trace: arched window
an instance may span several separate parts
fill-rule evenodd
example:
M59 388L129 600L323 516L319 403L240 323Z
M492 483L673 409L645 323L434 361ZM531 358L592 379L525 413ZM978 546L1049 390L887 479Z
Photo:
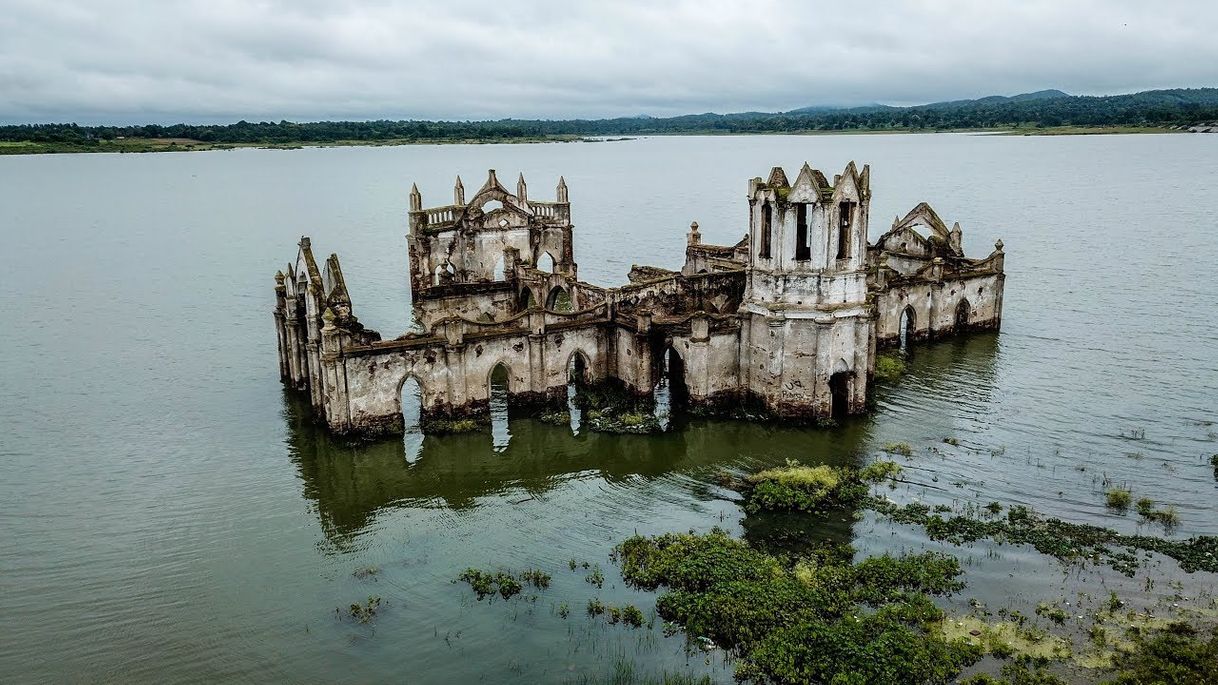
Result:
M407 461L414 462L421 452L423 443L422 424L422 389L418 380L411 375L403 382L400 394L400 405L403 418L405 454Z
M538 257L536 268L544 272L553 273L556 271L556 264L552 255L548 252L544 252Z
M905 351L909 343L913 340L916 329L916 315L913 307L907 305L901 313L899 323L899 350Z
M506 279L505 261L504 257L501 253L493 265L492 272L492 280L497 281L502 281Z
M837 259L847 259L850 257L851 239L851 233L853 218L853 211L854 203L846 201L839 204L838 238L837 253Z
M772 217L772 206L767 202L762 204L761 213L761 218L760 235L758 256L765 259L769 259L771 255Z
M796 239L795 260L804 261L811 259L809 238L808 215L808 203L800 203L796 205Z

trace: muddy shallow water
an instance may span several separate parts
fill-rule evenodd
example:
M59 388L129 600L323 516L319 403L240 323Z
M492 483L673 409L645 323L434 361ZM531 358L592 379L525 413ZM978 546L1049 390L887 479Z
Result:
M607 554L625 536L720 526L762 545L796 547L810 537L850 542L863 554L943 549L963 559L968 587L943 606L964 613L970 600L1031 613L1038 602L1103 599L1113 588L1141 607L1213 596L1213 574L1182 574L1173 560L1149 560L1132 580L1109 570L1068 568L1027 548L980 543L961 548L928 542L920 530L854 511L813 521L743 516L734 494L715 485L720 470L743 472L785 462L856 464L878 456L885 442L908 441L916 450L892 499L964 507L996 501L1129 532L1163 530L1104 508L1105 484L1122 484L1180 512L1175 537L1218 533L1218 488L1207 458L1218 451L1218 284L1218 137L1180 135L1036 137L876 136L666 138L591 144L402 147L0 158L1 314L0 397L0 675L4 681L595 682L630 664L637 675L682 671L732 679L720 653L687 649L684 637L590 620L582 609L593 596L654 611L654 595L626 589ZM523 169L533 197L548 198L560 173L570 185L580 277L602 285L620 284L631 264L680 265L688 223L696 218L707 242L732 243L744 233L746 181L777 163L795 169L805 160L832 175L852 159L873 165L872 239L923 198L963 228L966 252L982 256L1002 237L1008 271L1003 331L916 348L903 379L878 390L875 413L830 430L676 418L672 432L652 437L591 434L516 418L492 433L349 446L318 432L277 380L271 275L292 257L299 234L310 234L318 254L339 253L360 321L392 337L409 324L404 234L407 191L416 180L427 204L445 201L456 172L476 188L492 166L506 179ZM536 598L479 603L456 576L468 567L540 567L554 579ZM373 594L385 602L372 623L359 625L335 612ZM606 582L598 589L584 579L599 564Z

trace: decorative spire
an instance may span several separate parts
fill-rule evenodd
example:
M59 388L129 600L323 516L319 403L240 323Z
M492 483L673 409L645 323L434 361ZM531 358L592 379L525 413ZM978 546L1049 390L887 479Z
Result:
M694 220L690 225L690 230L687 235L688 245L695 245L700 244L699 224Z
M275 280L276 284L282 286L285 280L285 276L281 270L275 274Z
M995 244L995 250L998 252L1003 252L1004 244L1002 240L998 239Z
M560 176L557 187L556 194L558 203L565 203L569 202L568 197L568 190L567 185L563 176Z
M421 195L417 187L417 184L412 184L412 188L410 194L410 211L422 211L422 202Z
M519 175L517 185L517 197L522 202L527 202L527 188L522 171Z
M455 182L454 189L454 204L461 206L465 205L464 191L464 187L460 176L458 175Z

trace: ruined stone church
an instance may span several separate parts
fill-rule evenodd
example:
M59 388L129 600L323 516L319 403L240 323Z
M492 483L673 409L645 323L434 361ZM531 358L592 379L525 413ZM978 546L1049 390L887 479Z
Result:
M573 369L584 382L610 382L639 397L651 397L661 377L667 377L684 402L710 410L751 404L782 418L813 420L864 412L874 372L877 348L1000 327L1004 281L1002 241L981 260L964 256L959 223L950 228L923 202L869 244L870 170L851 163L832 180L805 164L792 182L779 166L747 183L748 231L735 246L704 245L696 222L688 229L685 264L680 271L635 266L626 285L607 289L580 280L572 246L571 206L565 181L560 177L553 202L530 198L522 175L511 193L492 172L469 200L458 177L451 204L425 209L417 187L410 192L407 237L411 293L416 329L388 341L357 321L336 254L318 264L308 237L301 238L296 259L275 276L275 317L281 376L290 386L308 392L315 415L337 433L372 436L403 431L401 391L408 378L419 383L423 418L486 418L494 369L505 370L510 403L538 405L564 403Z

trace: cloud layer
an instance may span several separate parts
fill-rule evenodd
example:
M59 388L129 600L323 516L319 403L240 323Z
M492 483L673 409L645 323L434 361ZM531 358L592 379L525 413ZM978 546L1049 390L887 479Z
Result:
M1082 94L1105 94L1154 88L1215 85L1213 65L1218 63L1218 5L1207 0L1152 3L1117 0L1022 0L1018 1L904 0L851 3L704 0L669 2L630 0L591 3L551 0L520 2L342 0L161 0L0 0L0 121L146 122L400 118L554 118L788 109L815 104L911 103L1054 88Z

